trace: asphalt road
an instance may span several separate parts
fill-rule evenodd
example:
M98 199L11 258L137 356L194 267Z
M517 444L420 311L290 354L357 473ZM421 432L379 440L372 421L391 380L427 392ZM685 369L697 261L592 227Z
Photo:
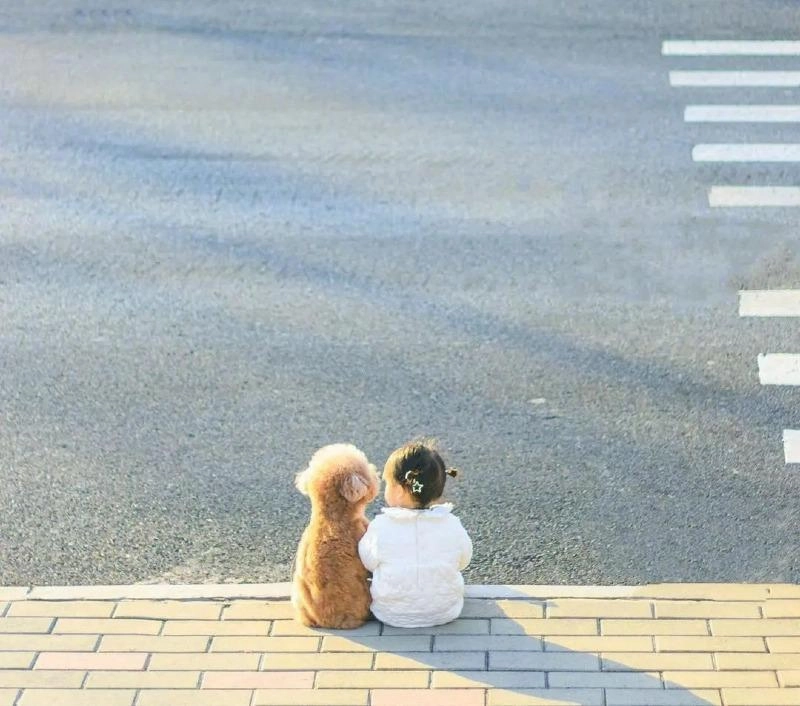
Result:
M380 467L393 448L417 434L438 436L448 461L464 471L447 489L476 546L467 581L498 583L635 583L657 581L800 581L800 475L783 463L781 431L799 424L795 389L758 386L756 354L800 350L798 321L738 318L739 288L800 287L798 209L710 209L705 195L710 184L800 184L800 165L695 165L690 148L701 141L797 141L797 125L690 125L682 120L687 102L799 102L797 89L676 89L667 84L670 68L798 67L798 59L693 59L661 56L663 39L793 39L798 17L795 0L555 2L334 2L229 0L23 3L0 0L0 585L285 580L309 507L291 483L316 448L332 441L353 441Z

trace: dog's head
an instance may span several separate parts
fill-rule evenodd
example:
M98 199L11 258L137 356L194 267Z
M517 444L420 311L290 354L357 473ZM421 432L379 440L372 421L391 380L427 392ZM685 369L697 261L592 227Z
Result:
M296 475L295 484L300 492L310 497L313 503L334 503L341 497L350 504L365 505L370 502L377 496L379 489L379 481L375 466L370 464L365 454L353 445L341 443L326 446L319 449L312 457L308 467Z

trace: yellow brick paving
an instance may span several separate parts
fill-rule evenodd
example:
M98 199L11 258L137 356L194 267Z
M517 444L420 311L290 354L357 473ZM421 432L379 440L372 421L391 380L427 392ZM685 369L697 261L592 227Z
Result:
M565 586L471 586L461 619L433 629L401 630L373 622L353 631L313 630L294 622L285 584L212 586L0 587L0 706L761 706L800 706L800 586L791 584L665 584L635 587Z

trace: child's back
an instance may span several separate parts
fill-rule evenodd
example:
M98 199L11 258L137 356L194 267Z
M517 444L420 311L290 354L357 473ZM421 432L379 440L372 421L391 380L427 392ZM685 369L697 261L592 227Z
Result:
M384 623L399 627L425 627L447 623L457 618L463 607L464 581L460 572L470 562L473 544L460 521L452 512L452 504L423 503L426 493L434 500L439 500L444 484L445 467L438 454L422 445L408 445L392 454L384 471L388 507L374 519L359 544L359 553L366 568L373 572L371 591L373 615ZM428 468L425 464L428 453L433 461ZM415 468L405 470L409 464Z

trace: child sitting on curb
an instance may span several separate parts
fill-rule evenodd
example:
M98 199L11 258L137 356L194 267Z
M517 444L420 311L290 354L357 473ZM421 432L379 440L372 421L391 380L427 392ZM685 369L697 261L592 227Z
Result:
M464 595L464 581L460 572L468 565L472 555L472 543L460 521L452 512L452 504L441 502L446 476L456 476L455 469L447 469L439 453L427 442L411 442L394 451L385 464L384 472L386 508L371 523L359 543L359 554L366 568L373 573L371 589L373 615L385 624L398 627L429 627L449 622L458 617L463 607Z

